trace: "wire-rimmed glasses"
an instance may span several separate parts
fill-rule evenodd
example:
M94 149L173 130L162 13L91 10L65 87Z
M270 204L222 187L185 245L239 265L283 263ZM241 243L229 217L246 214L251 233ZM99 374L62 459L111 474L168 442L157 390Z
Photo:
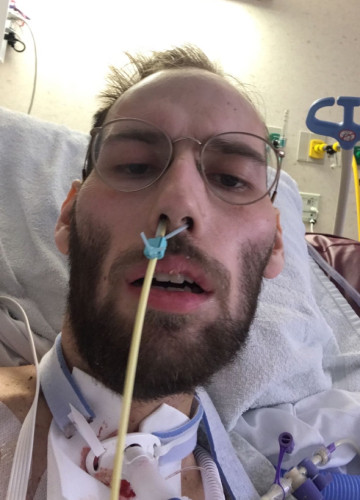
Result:
M164 131L152 124L139 119L129 118L120 118L109 122L102 126L94 128L91 133L92 137L89 152L88 165L85 169L85 175L89 174L87 169L94 167L100 178L109 186L116 190L124 192L135 192L151 186L171 167L175 145L181 141L194 141L199 149L197 167L210 191L223 200L231 204L244 205L256 202L268 195L273 199L280 174L280 160L282 153L262 137L246 132L226 132L215 135L202 142L194 137L182 137L172 140ZM272 167L275 171L268 177L268 167Z

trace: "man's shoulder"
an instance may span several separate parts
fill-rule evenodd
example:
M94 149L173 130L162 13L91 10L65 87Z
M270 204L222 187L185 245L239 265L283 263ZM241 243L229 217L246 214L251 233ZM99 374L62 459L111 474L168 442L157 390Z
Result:
M0 367L0 401L7 406L18 419L22 423L32 403L35 391L36 381L36 371L34 365L25 365L27 366L11 367Z

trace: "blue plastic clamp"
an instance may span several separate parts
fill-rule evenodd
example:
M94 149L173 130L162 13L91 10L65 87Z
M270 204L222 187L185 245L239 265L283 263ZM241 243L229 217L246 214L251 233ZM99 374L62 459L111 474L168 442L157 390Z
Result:
M146 240L145 242L144 255L149 259L162 259L164 256L167 246L167 241L165 237L164 237L158 236L160 237L151 238Z

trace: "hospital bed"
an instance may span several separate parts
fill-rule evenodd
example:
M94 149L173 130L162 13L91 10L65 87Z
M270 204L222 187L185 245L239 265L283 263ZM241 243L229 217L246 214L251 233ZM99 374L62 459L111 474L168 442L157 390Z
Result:
M305 237L307 241L318 253L321 258L327 263L354 289L360 293L360 241L356 241L348 238L327 234L307 233ZM332 278L328 273L329 280L330 278L349 303L358 316L360 316L360 306L356 300L349 291L345 283L341 284L341 279Z
M286 259L284 271L275 280L264 280L258 308L247 345L231 365L216 375L207 388L248 472L261 495L265 493L272 481L279 450L277 437L286 430L294 435L295 451L285 459L282 466L286 469L312 453L320 444L351 436L360 444L360 437L354 425L343 424L340 406L346 403L360 416L360 353L360 243L331 235L306 234L301 217L302 203L296 183L287 173L282 171L276 203L281 213ZM53 240L53 231L60 207L74 178L79 179L89 135L0 107L0 294L15 298L27 311L39 358L49 349L60 329L65 305L68 270L65 258L56 250ZM0 303L0 365L17 365L31 362L32 358L22 323L11 310ZM333 467L345 467L356 453L347 449L337 455ZM345 279L345 288L323 265L324 260ZM316 421L312 409L320 416Z

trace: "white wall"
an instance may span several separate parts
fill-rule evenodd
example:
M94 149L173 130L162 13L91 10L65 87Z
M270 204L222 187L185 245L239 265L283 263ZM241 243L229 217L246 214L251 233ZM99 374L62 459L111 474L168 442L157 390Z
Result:
M332 233L341 168L331 170L327 161L321 166L297 162L297 150L300 130L306 130L305 119L312 101L322 97L345 95L360 96L358 58L360 51L360 37L358 23L360 12L360 0L310 0L183 0L177 3L166 0L113 0L103 1L69 0L28 0L17 5L29 15L38 50L38 85L32 114L47 120L65 124L72 128L85 131L89 131L92 114L97 106L95 96L102 87L109 64L121 64L125 61L123 51L159 49L186 42L197 44L212 58L219 60L227 71L257 89L257 98L269 125L281 127L285 108L289 110L287 153L284 168L297 180L300 190L321 193L320 215L315 230ZM30 99L34 66L34 55L29 31L24 27L22 36L28 49L20 55L8 48L5 62L0 68L0 106L26 112ZM344 235L357 238L355 204L352 184L346 225ZM323 117L331 121L340 121L341 114L334 106Z

